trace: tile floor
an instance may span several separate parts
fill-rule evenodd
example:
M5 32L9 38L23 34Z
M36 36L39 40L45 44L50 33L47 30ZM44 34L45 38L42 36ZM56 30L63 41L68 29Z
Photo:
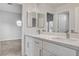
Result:
M21 39L17 39L19 40L12 40L4 41L0 41L0 56L21 56Z

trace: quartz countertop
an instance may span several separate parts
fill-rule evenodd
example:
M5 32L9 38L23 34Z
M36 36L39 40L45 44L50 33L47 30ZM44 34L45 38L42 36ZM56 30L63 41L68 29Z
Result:
M77 50L79 50L79 39L73 38L68 39L64 37L60 36L47 35L43 34L36 34L38 35L34 34L26 34L26 36L29 36L34 38L38 38L38 39L46 41L52 43L62 46L72 49Z

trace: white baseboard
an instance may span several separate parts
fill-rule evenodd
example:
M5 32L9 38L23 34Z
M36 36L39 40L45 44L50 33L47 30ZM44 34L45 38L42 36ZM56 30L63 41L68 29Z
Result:
M11 40L21 40L21 38L9 38L7 39L0 39L0 41L4 41Z

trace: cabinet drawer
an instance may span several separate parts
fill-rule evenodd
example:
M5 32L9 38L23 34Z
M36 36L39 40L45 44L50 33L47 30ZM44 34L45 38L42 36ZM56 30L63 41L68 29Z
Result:
M43 56L55 56L55 55L48 51L43 49Z
M39 47L42 48L42 40L36 39L34 39L34 45Z
M43 49L47 49L46 50L51 52L51 53L56 55L59 56L75 56L76 55L76 51L65 47L61 46L51 43L47 42L43 42Z

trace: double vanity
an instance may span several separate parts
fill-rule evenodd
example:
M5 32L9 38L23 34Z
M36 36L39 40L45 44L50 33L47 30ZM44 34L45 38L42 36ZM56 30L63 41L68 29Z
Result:
M42 4L38 3L40 4L24 4L23 7L24 7L23 10L23 29L22 27L23 31L22 35L23 37L23 44L22 48L23 46L22 51L23 55L32 56L79 56L79 15L78 17L79 13L79 4L65 4L56 8L50 7L54 5L53 4L49 5L50 4ZM66 36L62 35L62 34L63 32L65 35ZM52 10L48 10L50 9L52 8ZM58 33L55 35L53 34ZM43 33L48 33L46 34ZM75 35L72 34L77 34ZM59 34L60 32L61 34Z
M25 37L25 55L30 56L78 56L79 54L79 40L77 39L72 39L74 38L70 39L67 39L61 36L55 36L43 34L37 34L39 35L31 34L26 34Z

